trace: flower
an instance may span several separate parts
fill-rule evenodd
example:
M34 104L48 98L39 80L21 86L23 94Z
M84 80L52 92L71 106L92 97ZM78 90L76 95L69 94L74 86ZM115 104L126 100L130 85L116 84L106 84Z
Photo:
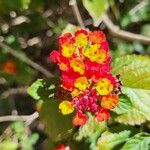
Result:
M105 78L101 78L98 82L96 86L96 90L98 91L99 95L106 95L112 92L113 88L113 85L109 79Z
M100 122L104 121L110 118L110 114L108 110L103 108L99 108L97 112L95 114L95 118Z
M59 57L60 55L58 51L54 50L50 53L50 58L54 63L55 61L55 63L59 61Z
M87 37L88 33L86 30L81 29L81 30L76 31L75 34L75 42L77 47L81 48L85 47L88 43L88 35Z
M84 93L82 93L77 96L73 99L73 104L75 105L76 109L82 111L82 112L87 111L92 112L97 111L98 105L97 100L98 102L98 97L95 89L91 89L93 90L85 90Z
M85 68L83 61L79 59L74 58L74 59L71 60L70 65L74 71L75 72L77 72L82 75L84 74Z
M7 60L2 66L2 71L9 74L15 74L17 72L17 68L15 62L12 60Z
M86 114L84 114L80 111L78 111L73 119L73 124L76 126L81 126L85 124L88 118Z
M65 144L62 144L58 145L58 146L53 149L55 150L70 150L72 149L68 146L63 145Z
M59 109L60 109L62 114L65 115L67 115L73 112L74 110L73 106L71 102L64 100L66 101L62 101L59 105Z
M75 87L82 91L83 91L87 88L89 84L88 85L88 81L86 77L81 77L77 78L74 85L75 85Z
M106 109L111 109L116 108L114 107L118 104L119 100L117 95L114 95L110 94L112 95L107 95L102 97L101 102L101 106Z
M90 32L89 35L89 40L93 43L100 43L106 40L105 34L101 31L92 31L94 32Z

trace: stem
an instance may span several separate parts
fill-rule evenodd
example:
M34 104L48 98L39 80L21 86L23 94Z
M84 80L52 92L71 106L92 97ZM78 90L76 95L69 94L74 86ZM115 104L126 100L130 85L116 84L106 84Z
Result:
M72 6L72 7L74 14L75 15L79 25L83 28L85 28L84 23L83 21L80 13L79 10L76 0L70 0L69 5Z
M102 17L102 19L107 28L109 29L112 34L113 35L120 38L125 39L129 41L135 41L140 42L146 44L150 44L150 37L141 35L139 34L137 34L126 31L120 29L119 26L113 24L113 22L112 22L107 14L104 14Z
M20 115L15 115L1 116L0 118L0 122L4 122L17 121L25 121L28 125L32 123L33 121L39 117L39 113L37 112L32 113L34 114L28 115L22 115L18 116Z
M47 77L53 77L53 74L38 64L34 62L29 58L25 55L23 55L23 54L16 51L4 43L0 41L0 47L2 47L4 49L13 56L19 59L27 64L33 68L37 70L43 74Z

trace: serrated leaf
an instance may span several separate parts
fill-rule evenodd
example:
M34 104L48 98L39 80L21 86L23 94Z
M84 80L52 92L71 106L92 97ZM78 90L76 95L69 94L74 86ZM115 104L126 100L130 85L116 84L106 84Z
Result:
M84 6L87 10L91 16L94 22L94 25L97 26L98 26L100 22L100 18L101 16L104 12L107 6L107 1L105 0L82 0Z
M115 120L121 123L133 125L138 124L136 125L140 125L140 124L150 120L150 109L149 111L150 103L150 58L145 56L128 55L128 56L123 57L119 58L116 59L113 64L113 73L116 74L120 74L120 79L123 85L122 90L123 94L125 94L130 98L132 105L132 107L126 112L116 117Z
M111 150L120 144L125 142L128 138L131 132L129 131L125 131L127 130L123 131L119 133L112 133L108 131L105 131L99 139L97 143L97 146L98 150Z
M150 121L150 90L138 89L136 89L124 87L123 89L122 87L122 92L130 97L132 104L132 108L128 111L127 112L120 115L115 118L115 120L121 123L133 125L137 124L138 125L147 121Z
M131 109L132 105L131 101L130 100L128 96L127 98L127 96L122 94L122 95L119 96L119 103L112 111L116 113L116 114L120 114L119 115L127 112Z
M51 100L45 101L44 102L42 106L42 108L40 112L40 118L43 122L44 123L46 132L51 140L54 142L56 142L63 139L66 139L67 137L72 131L73 126L72 121L72 114L70 115L62 115L59 111L58 107L59 103L57 100L51 98Z
M148 56L136 55L128 55L120 57L119 57L114 60L112 64L113 69L112 72L114 74L118 74L123 71L122 70L122 69L127 66L129 65L133 65L135 64L140 66L142 63L143 67L144 65L146 66L150 66L150 58Z
M142 132L144 133L139 133L132 137L128 139L128 140L125 144L121 150L149 150L150 148L150 134L146 133Z

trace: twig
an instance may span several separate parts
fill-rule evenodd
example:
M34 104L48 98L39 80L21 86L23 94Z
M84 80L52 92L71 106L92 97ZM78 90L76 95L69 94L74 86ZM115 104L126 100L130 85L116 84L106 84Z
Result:
M27 86L23 87L13 88L6 90L8 91L3 92L0 96L0 101L2 99L6 99L8 97L12 95L19 94L26 94L27 92L26 93Z
M28 125L32 123L33 121L39 117L39 113L37 112L32 113L34 114L28 115L15 115L1 116L0 118L0 122L4 122L19 121L25 121Z
M82 19L81 15L78 8L76 0L70 0L69 5L72 6L73 11L79 24L82 28L85 28L84 23Z
M29 65L43 74L48 77L52 77L53 75L53 74L38 64L34 62L29 58L25 55L23 55L23 54L16 51L4 43L0 41L0 47L2 47L4 49L13 56L19 59Z
M113 35L120 38L125 39L129 41L135 41L140 42L146 44L150 44L150 37L145 36L137 34L122 30L116 25L114 25L112 21L110 19L107 14L104 14L102 17L104 23L110 31L112 34Z
M148 1L147 0L143 0L142 2L138 4L128 12L130 13L128 14L133 15L134 14L143 7L149 3L147 3Z

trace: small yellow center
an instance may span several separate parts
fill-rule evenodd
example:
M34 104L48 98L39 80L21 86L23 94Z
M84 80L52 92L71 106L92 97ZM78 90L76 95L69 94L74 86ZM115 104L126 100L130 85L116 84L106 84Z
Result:
M89 84L88 85L88 81L86 77L80 77L76 79L75 83L75 87L82 91L83 91L87 88Z
M70 58L73 54L75 50L75 48L73 44L66 44L62 46L62 55L65 57Z
M98 91L99 95L106 95L112 92L113 88L113 86L110 80L106 78L101 78L103 79L100 79L96 86L96 90Z
M80 48L85 47L88 43L88 39L86 35L81 33L82 34L77 35L75 38L76 44L78 48Z
M83 75L85 71L85 67L83 62L81 60L77 59L73 59L73 61L72 59L70 64L74 71L80 73L82 75Z

